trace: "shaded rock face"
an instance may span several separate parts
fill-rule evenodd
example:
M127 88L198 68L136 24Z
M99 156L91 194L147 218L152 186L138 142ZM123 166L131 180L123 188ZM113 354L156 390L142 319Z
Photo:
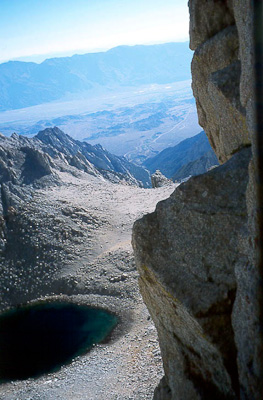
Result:
M187 182L179 186L169 199L158 204L155 212L144 217L134 224L133 243L137 264L140 274L140 286L141 292L157 327L167 381L174 399L208 399L235 398L239 388L233 328L231 324L231 314L236 290L235 267L240 261L240 238L245 235L244 228L247 216L246 211L245 193L248 179L247 169L250 157L250 149L245 149L224 165L205 174L192 178Z
M41 142L14 134L9 138L2 136L0 138L0 185L9 182L15 185L21 186L22 185L36 185L41 186L41 182L45 185L46 176L51 183L58 183L59 179L55 171L55 165L50 155L45 150L41 143Z
M207 40L208 38L212 37L225 28L235 23L234 17L233 6L233 0L189 0L190 22L190 47L193 51L201 44Z
M32 148L27 146L20 149L26 155L21 176L23 177L24 183L28 184L47 175L52 175L52 166L55 167L51 160L50 156L37 149Z
M199 8L198 27L195 23L196 30L190 29L191 47L195 52L192 64L193 87L200 123L204 128L220 161L223 162L242 147L251 142L253 157L249 166L249 182L246 193L246 200L248 216L248 233L246 239L242 241L242 251L247 254L247 261L236 266L235 273L237 284L237 293L232 316L232 320L238 352L237 359L239 371L240 395L242 399L261 399L263 391L262 375L262 333L260 336L259 307L259 275L258 268L260 251L257 243L258 229L256 195L258 188L256 184L257 164L257 156L255 138L254 113L254 79L253 14L253 2L248 0L216 1L207 1L205 8L202 0L193 0L189 2L190 16L192 23L197 20L197 8ZM218 11L216 7L228 8L229 14L233 15L233 22L226 26L226 18ZM208 3L214 6L214 14L217 20L222 22L216 28L208 8ZM211 27L206 30L213 33L204 34L204 26ZM221 54L222 59L218 61L221 48L225 48ZM230 41L230 33L231 29L233 37ZM234 29L237 35L234 40ZM238 40L238 49L235 48Z
M261 400L263 391L262 375L262 335L260 331L259 273L258 268L259 260L256 191L256 151L254 120L253 29L252 1L244 0L190 0L190 46L195 51L192 63L193 89L196 100L199 119L220 162L225 164L201 176L196 177L179 186L170 198L158 205L154 213L135 223L133 235L133 243L137 264L140 274L140 289L158 330L165 372L165 376L154 394L154 400L217 399L232 399ZM252 144L252 157L249 162L248 148Z

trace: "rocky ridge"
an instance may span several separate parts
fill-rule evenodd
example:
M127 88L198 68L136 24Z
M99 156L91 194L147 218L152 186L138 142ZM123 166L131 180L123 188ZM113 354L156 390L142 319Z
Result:
M0 183L4 184L8 182L18 186L25 185L41 186L41 181L45 185L48 183L58 183L58 177L55 170L66 171L76 173L76 169L117 183L121 182L138 186L150 187L150 175L146 170L129 162L123 157L119 157L110 153L99 145L93 146L87 143L75 140L63 132L58 127L44 129L31 139L15 133L9 138L2 135L0 137L1 164L0 165Z
M119 182L126 179L127 183L138 185L144 187L150 187L150 177L148 171L144 168L138 166L128 161L123 157L117 156L109 152L100 145L98 144L93 146L86 142L82 142L74 139L68 135L62 132L59 128L55 127L56 128L48 128L38 133L35 138L39 140L48 146L45 151L49 152L50 151L49 147L55 148L60 154L64 154L70 165L83 170L94 175L94 166L98 173L106 178L116 182Z

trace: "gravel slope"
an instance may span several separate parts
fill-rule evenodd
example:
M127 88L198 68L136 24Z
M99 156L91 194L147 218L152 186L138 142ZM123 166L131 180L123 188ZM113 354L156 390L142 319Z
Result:
M103 307L117 313L121 321L107 342L96 346L86 355L76 358L72 363L62 367L58 372L46 375L39 378L2 384L0 388L0 400L71 400L152 399L153 391L163 374L161 359L155 328L138 291L136 271L130 242L133 222L144 214L153 211L157 202L169 196L176 186L171 186L155 189L145 189L112 183L85 173L78 173L75 177L68 173L59 172L59 177L63 183L59 186L36 190L30 201L21 205L9 222L7 259L1 261L1 276L2 310L23 303L56 299Z

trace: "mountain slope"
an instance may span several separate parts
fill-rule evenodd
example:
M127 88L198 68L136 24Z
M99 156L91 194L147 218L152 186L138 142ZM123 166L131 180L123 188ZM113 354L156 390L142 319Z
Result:
M211 149L201 157L199 159L192 161L187 164L182 166L175 174L172 178L172 180L177 181L179 181L190 176L193 176L202 174L207 171L212 167L218 165L218 160L213 150Z
M207 152L212 151L213 156L216 158L215 154L211 148L210 144L204 131L196 135L191 138L184 140L177 145L176 146L165 149L154 157L146 160L143 164L151 173L154 173L157 169L161 171L166 177L170 178L174 177L177 171L181 168L189 163L197 160L204 156Z
M10 138L0 135L0 212L7 213L11 206L17 208L22 199L29 201L35 188L43 188L55 185L60 185L60 172L67 172L75 176L81 171L105 181L103 178L115 183L125 183L130 185L150 187L150 177L148 171L140 167L135 166L126 160L111 154L106 151L100 146L94 147L88 144L75 141L57 128L52 128L41 132L36 136L32 138L28 138L14 134Z
M53 128L48 128L38 133L35 138L55 149L66 156L70 156L70 164L75 166L84 159L105 175L105 171L110 171L125 176L131 180L141 182L142 186L150 187L150 177L148 171L144 168L135 165L129 162L123 157L116 156L106 150L100 145L93 146L88 143L75 140L71 137L63 132L59 128L55 127Z
M15 61L0 64L0 111L26 107L52 101L61 98L66 94L85 91L99 85L104 87L137 85L155 83L166 83L190 79L190 63L192 55L187 42L185 43L174 43L146 46L120 46L105 52L48 59L40 64Z

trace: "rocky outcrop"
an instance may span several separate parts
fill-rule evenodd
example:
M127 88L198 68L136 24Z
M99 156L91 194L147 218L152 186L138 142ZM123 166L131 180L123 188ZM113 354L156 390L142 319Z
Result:
M214 36L219 32L225 28L235 23L232 0L220 0L218 1L214 0L210 1L202 0L189 0L190 24L190 47L192 50L196 49L199 45L203 44L206 40Z
M15 134L10 137L0 136L0 184L10 184L18 186L16 187L27 186L37 186L46 185L48 180L50 184L57 184L59 180L56 170L56 166L54 161L50 155L46 152L44 147L40 142Z
M256 185L256 159L253 103L253 70L252 3L247 0L190 0L190 46L195 51L192 63L193 89L196 100L199 119L220 162L224 164L203 175L192 178L178 187L171 197L158 205L155 212L136 222L134 227L133 240L141 291L158 330L165 372L165 376L154 394L154 400L233 399L260 400L262 396L261 362L262 336L260 332L259 310L260 306L258 260ZM249 162L247 148L252 144L252 158Z
M246 210L245 194L248 178L247 170L251 152L247 149L239 153L224 165L205 174L193 178L178 187L168 200L158 204L155 213L145 216L134 224L133 242L137 265L140 275L140 289L157 328L160 342L167 382L172 391L173 399L234 398L238 391L236 352L231 317L236 288L235 268L240 262L240 250L239 241L242 236L247 217Z
M211 35L203 35L202 40L196 41L196 32L190 29L191 45L192 49L196 49L192 65L193 87L196 100L200 123L204 126L213 147L221 162L227 159L234 153L249 143L252 144L253 158L250 163L249 170L249 182L246 193L246 200L248 216L248 235L242 242L240 260L242 260L242 253L247 255L247 260L239 263L236 267L235 272L237 284L237 292L232 316L232 320L238 353L237 358L240 388L240 395L242 399L261 399L263 391L262 380L262 365L259 361L262 357L262 335L260 335L259 309L260 305L259 294L259 274L258 270L259 260L256 193L258 189L256 183L256 151L254 117L254 77L253 10L253 3L248 0L235 0L220 2L211 1L215 7L221 6L223 8L227 6L234 18L234 27L226 27L219 12L214 13L221 22L221 27ZM221 69L214 71L214 64L222 44L219 39L226 35L227 30L236 29L238 40L238 53L233 57L233 46L234 40L224 42L224 51L221 59L228 64ZM197 5L203 17L202 22L198 26L199 34L204 31L204 19L210 27L214 20L208 12L207 4L202 8L202 1L194 0L189 2L191 19L193 20ZM207 97L202 97L201 90L200 73L202 69L205 77L202 82L203 86L207 92ZM200 52L204 55L203 64L199 62L200 68L197 67ZM209 53L212 41L215 45L213 54ZM209 101L213 104L217 104L217 109L209 107ZM207 47L207 56L203 51ZM212 64L210 68L205 60Z
M239 51L239 41L236 26L233 25L226 28L215 35L199 46L196 50L192 61L193 91L196 100L199 122L207 134L211 144L218 157L219 161L224 162L242 147L250 143L246 121L245 108L241 106L239 85L240 83L241 65L238 59Z
M165 177L161 172L162 171L156 170L154 174L151 175L151 178L152 188L156 188L172 184L172 181Z
M51 175L53 171L52 172L52 167L54 167L53 163L50 156L42 151L32 147L26 146L20 149L25 155L25 160L22 169L21 175L23 182L27 184L32 183L36 180L41 178L47 175Z

